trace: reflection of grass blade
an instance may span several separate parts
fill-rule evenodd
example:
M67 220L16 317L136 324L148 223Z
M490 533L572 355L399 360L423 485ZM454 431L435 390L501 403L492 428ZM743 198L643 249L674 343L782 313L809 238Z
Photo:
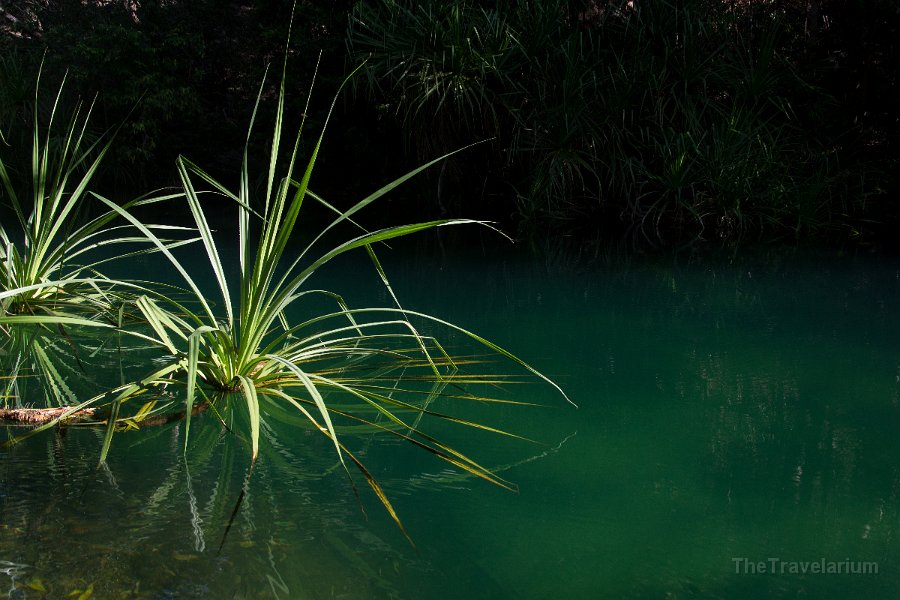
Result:
M343 451L353 462L364 477L390 516L399 528L411 545L415 547L414 542L402 523L399 517L381 486L361 461L351 452L341 445Z
M43 380L50 391L57 406L64 406L76 403L76 397L56 368L52 361L47 355L39 343L32 343L31 347L41 374Z
M370 396L352 388L330 380L320 380L328 385L345 392L362 400L397 428L393 428L366 419L355 414L332 407L328 410L337 415L373 426L376 430L389 433L413 444L456 466L488 481L509 489L513 489L509 484L497 478L488 470L460 452L455 450L417 429L377 402ZM464 421L460 419L450 419L457 422L496 433L518 437L489 427ZM416 412L421 409L381 396L381 400ZM300 408L299 402L292 396L282 392L276 394ZM328 431L313 420L313 425L328 436ZM416 437L403 433L401 431L412 431ZM423 442L415 437L422 438Z

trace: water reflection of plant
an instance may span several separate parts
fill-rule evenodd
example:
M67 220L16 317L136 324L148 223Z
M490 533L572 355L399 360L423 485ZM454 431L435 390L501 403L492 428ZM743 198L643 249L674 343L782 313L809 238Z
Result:
M13 597L33 597L38 583L46 589L41 597L66 597L72 590L94 585L94 597L150 597L168 592L188 596L202 583L208 597L295 597L302 592L328 596L330 590L345 588L351 597L396 597L399 578L393 571L378 573L385 561L403 560L403 551L354 518L354 501L335 492L335 481L325 478L337 461L327 450L327 441L319 436L305 440L324 443L292 453L276 446L293 436L289 428L264 429L261 459L229 537L229 543L213 558L234 505L234 498L245 486L241 470L247 461L243 442L227 433L215 419L204 416L193 424L192 452L186 458L181 451L180 425L149 430L121 441L132 447L111 457L103 469L97 470L90 448L96 445L95 432L79 431L37 436L5 458L15 466L0 475L4 491L0 499L5 522L0 527L0 552L19 566L15 574L6 569L13 565L0 561L0 575L15 577L18 590ZM35 471L47 474L35 482ZM68 541L58 544L60 534Z
M44 328L26 325L13 328L8 335L0 339L0 349L5 373L4 391L0 405L20 407L31 398L38 398L37 394L29 394L28 383L33 382L40 387L40 394L45 400L47 406L65 406L77 403L77 397L70 387L69 380L88 377L80 357L81 351L77 346L68 344L64 336L56 335Z

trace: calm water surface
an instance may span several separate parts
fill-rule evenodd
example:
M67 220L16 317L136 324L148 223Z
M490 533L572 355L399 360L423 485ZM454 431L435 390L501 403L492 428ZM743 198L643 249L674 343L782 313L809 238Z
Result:
M180 424L117 436L108 465L96 469L101 434L83 429L40 435L0 454L0 598L191 598L892 598L900 587L900 261L838 257L679 261L590 270L482 256L477 260L416 259L389 253L381 257L404 306L446 317L513 350L559 382L580 408L572 408L548 387L535 382L510 389L510 396L543 406L471 408L467 414L540 442L535 444L450 427L438 433L519 486L516 494L463 475L407 445L377 437L354 442L390 496L417 546L406 541L360 478L356 477L364 513L323 436L272 421L265 427L262 454L239 512L222 546L224 529L243 485L247 448L206 415L191 421L192 454L182 458ZM368 268L348 261L316 284L343 292L353 305L390 303ZM458 352L467 350L461 336L445 336ZM843 573L810 572L823 566Z

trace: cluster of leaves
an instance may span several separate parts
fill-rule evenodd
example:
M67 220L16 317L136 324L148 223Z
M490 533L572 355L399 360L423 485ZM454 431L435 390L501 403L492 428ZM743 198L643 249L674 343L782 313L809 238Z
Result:
M0 226L0 314L15 322L34 322L44 317L63 319L59 323L99 318L111 312L112 300L101 287L115 287L98 269L107 259L84 263L84 255L99 247L134 243L137 239L122 234L120 228L111 225L117 215L112 209L93 216L86 208L91 181L110 148L112 136L90 139L88 125L93 107L77 103L64 127L56 127L59 107L63 89L62 84L53 101L45 131L42 136L36 108L33 116L35 127L31 142L30 169L16 169L0 157L0 183L17 229ZM125 204L128 209L168 198L138 198ZM140 249L124 256L140 254Z
M727 239L828 234L861 211L865 198L861 175L839 163L843 151L836 132L815 127L835 112L834 100L798 74L798 16L788 1L767 11L755 10L755 3L731 3L714 0L570 2L555 0L508 2L381 0L357 5L347 38L355 56L371 56L367 66L371 96L392 107L414 139L426 139L430 145L451 145L471 136L496 137L494 161L503 162L505 179L513 186L522 228L532 234L546 228L584 226L630 230L652 240Z
M167 422L179 414L185 419L184 444L187 452L190 417L196 410L211 408L228 430L243 431L251 450L250 473L258 455L261 432L267 415L295 412L331 441L349 478L345 457L356 466L401 530L401 523L380 485L343 440L341 426L394 435L475 476L508 488L509 484L467 456L425 432L425 423L437 420L504 435L501 430L436 410L432 405L437 397L489 403L499 401L465 389L497 382L497 376L460 373L458 364L433 334L420 332L422 324L464 335L561 390L547 378L504 349L449 322L400 307L375 252L386 241L437 227L475 223L465 219L445 219L367 230L354 220L356 215L402 183L447 157L433 160L375 191L344 212L308 189L323 139L324 125L303 169L299 160L302 127L286 154L283 150L286 63L285 59L262 186L251 186L250 138L265 85L260 87L235 191L183 156L176 161L181 193L140 198L121 205L89 189L93 176L110 147L112 137L86 142L88 116L76 109L56 146L50 140L62 87L44 133L35 114L29 199L21 195L6 164L0 159L0 180L21 231L0 229L0 353L13 361L3 404L23 408L19 375L29 370L43 377L47 403L65 408L23 438L88 411L94 416L100 408L105 435L99 459L104 461L117 431L136 429L149 420ZM69 332L74 327L104 331L154 351L137 377L122 376L119 384L86 399L69 388L71 369L63 377L51 356L67 356L45 333L58 334L70 343L76 362L81 351ZM366 252L395 305L353 309L335 292L307 287L309 279L332 259L356 249ZM187 287L181 291L158 282L109 278L101 267L109 258L83 263L92 250L109 245L138 246L114 257L120 261L151 252L165 258ZM197 238L169 240L160 235L183 234L188 228L144 223L134 211L145 204L185 199ZM230 205L236 212L238 265L228 265L219 247L235 243L234 235L216 234L207 217L209 201ZM305 203L316 203L332 215L332 220L297 252L295 230ZM217 309L191 263L176 255L176 248L194 242L203 247L219 297ZM329 299L335 308L295 321L298 307L317 298ZM356 234L331 248L325 245L339 226L352 227ZM105 208L99 216L81 215L90 197Z

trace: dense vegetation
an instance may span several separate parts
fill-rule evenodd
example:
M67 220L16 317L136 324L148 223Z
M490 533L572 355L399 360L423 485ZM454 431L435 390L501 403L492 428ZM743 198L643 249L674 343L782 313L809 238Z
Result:
M365 74L339 104L330 149L338 160L323 160L314 186L344 209L368 183L477 140L493 140L449 161L402 207L422 215L460 215L498 220L504 228L525 238L624 239L657 245L705 240L732 243L750 239L818 239L885 244L898 220L897 194L898 138L897 36L900 16L891 0L872 1L563 0L369 0L361 2L310 0L296 6L290 98L303 98L320 50L322 74L335 82L366 58ZM219 3L208 0L148 0L140 2L31 1L7 3L0 11L0 126L12 155L26 156L31 128L28 110L38 64L44 61L45 79L57 82L68 69L68 84L88 99L98 93L94 135L122 124L99 180L111 196L126 197L174 181L173 163L178 153L208 157L206 168L217 177L237 165L260 72L282 51L292 2L273 0ZM322 124L327 106L314 104L307 113L312 125ZM298 121L302 106L287 106L286 118ZM345 170L352 163L354 177L348 188ZM272 103L277 94L269 88L262 101Z

